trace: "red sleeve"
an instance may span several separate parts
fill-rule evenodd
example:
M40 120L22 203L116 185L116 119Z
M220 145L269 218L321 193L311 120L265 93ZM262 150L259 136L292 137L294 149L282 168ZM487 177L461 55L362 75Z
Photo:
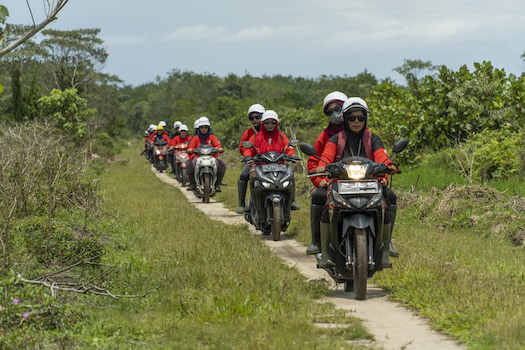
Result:
M198 147L200 143L200 137L196 136L194 136L188 146L188 150L193 150L193 149ZM189 158L192 159L196 156L192 153L189 153Z
M250 157L254 157L256 154L256 149L254 148L244 148L243 157L250 156ZM255 145L255 135L256 134L252 135L248 141L253 142L251 143Z
M240 141L239 146L239 151L242 156L244 153L245 148L242 146L242 142L247 141L249 141L251 137L250 132L251 129L247 129L243 134Z
M337 148L337 144L333 142L327 142L323 151L321 158L326 164L330 164L334 162L336 156ZM325 166L325 164L322 165Z
M290 142L286 135L283 133L281 133L283 144L285 147L284 152L288 155L294 155L296 154L294 148L289 145Z
M314 142L314 147L318 156L321 156L324 150L326 144L329 138L324 130L318 137L315 143ZM309 172L315 170L319 165L319 161L316 157L310 156L308 159L307 168ZM325 177L311 177L310 179L315 187L318 187L319 182L324 179L329 180ZM324 166L326 164L321 162Z
M163 140L167 142L168 142L169 145L169 139L170 141L169 137L165 131L163 134Z
M211 136L210 134L211 146L215 147L220 148L222 147L218 139L212 134Z

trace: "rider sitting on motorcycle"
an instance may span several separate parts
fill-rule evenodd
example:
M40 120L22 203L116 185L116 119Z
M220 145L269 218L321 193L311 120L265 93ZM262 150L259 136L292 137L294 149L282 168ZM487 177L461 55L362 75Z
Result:
M245 150L245 149L242 145L242 141L249 141L251 137L255 134L260 131L262 114L265 112L265 108L259 104L254 104L249 107L247 115L250 122L253 125L245 131L242 136L239 146L239 151L242 156ZM245 210L245 199L247 186L249 179L250 166L251 165L247 164L242 171L239 178L238 183L238 197L239 205L238 203L237 213L243 214Z
M202 117L198 120L199 122L197 132L191 140L187 150L192 161L188 162L186 170L188 175L189 185L188 190L195 190L196 186L194 172L197 158L201 155L191 153L194 149L204 145L209 145L217 148L221 154L224 151L218 139L213 134L210 127L210 123L208 117ZM226 165L222 160L218 159L218 154L213 155L217 160L217 179L215 185L215 189L218 193L222 191L220 186L226 170Z
M399 170L398 166L390 160L381 140L378 136L370 132L367 127L367 119L369 114L369 110L365 101L358 97L350 97L343 105L343 124L344 130L330 137L320 158L326 163L320 162L322 164L329 164L351 156L358 156L365 157L377 163L384 163L392 174L396 174ZM330 237L329 210L329 205L332 201L332 196L330 191L322 211L321 222L321 244L322 256L318 267L329 267L334 265L328 256ZM387 248L390 242L391 230L391 216L388 209L385 213L383 242L384 246L382 261L382 267L391 267L389 260L389 251ZM384 189L384 196L389 197L387 186L388 181L386 176L379 179ZM314 171L319 172L325 172L325 166L320 166Z
M159 124L155 133L152 134L152 141L154 144L158 141L163 141L168 142L169 140L167 133L165 131L163 126Z
M175 125L177 131L175 136L169 140L169 145L170 149L176 146L184 143L189 144L191 137L188 133L188 128L187 126L176 121ZM177 173L178 169L176 163L175 154L176 150L174 150L172 155L170 158L170 163L172 167L172 172L175 176L175 178L178 178L180 174ZM179 125L177 123L181 124Z
M343 118L342 107L344 103L348 98L343 92L335 91L330 93L324 98L323 105L323 111L329 120L329 124L318 137L314 145L317 155L322 155L326 144L330 137L343 130ZM323 207L325 203L327 195L327 189L330 183L327 177L310 177L311 181L316 188L312 196L310 213L311 233L311 242L306 251L307 254L316 254L321 251L320 236L320 221ZM313 171L318 167L319 159L311 155L308 159L307 167L309 172Z
M251 136L249 140L255 147L253 148L246 148L243 153L244 159L246 162L259 153L263 154L272 151L286 154L298 159L300 158L294 151L293 147L289 146L289 140L286 135L278 130L278 125L279 121L277 113L272 110L266 110L262 115L261 122L263 126L261 127L259 132ZM295 183L294 181L293 196L291 206L291 210L298 210L301 208L299 204L295 202ZM249 181L250 179L250 188L253 188L256 177L254 170L253 172L254 167L251 167Z

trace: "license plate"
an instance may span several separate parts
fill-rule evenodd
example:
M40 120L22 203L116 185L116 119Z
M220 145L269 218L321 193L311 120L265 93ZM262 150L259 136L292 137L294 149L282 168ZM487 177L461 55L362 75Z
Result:
M378 184L377 180L370 180L366 181L338 181L338 194L375 194L379 192L378 188Z
M286 165L282 164L263 164L262 167L263 172L272 172L285 171L286 169Z

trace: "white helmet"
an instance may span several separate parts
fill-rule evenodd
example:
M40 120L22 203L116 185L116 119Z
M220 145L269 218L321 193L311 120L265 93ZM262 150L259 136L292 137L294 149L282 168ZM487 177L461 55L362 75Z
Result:
M156 126L154 124L150 124L148 128L148 131L151 131L156 130Z
M200 124L200 118L194 121L194 129L195 129L199 128Z
M182 131L189 131L187 125L183 124L181 124L179 128L179 132Z
M160 121L158 125L163 126L161 127L166 128L167 126L166 122L164 121Z
M324 111L329 103L336 101L340 101L344 103L348 98L344 93L337 91L333 91L335 92L332 92L327 95L326 96L323 101L323 111Z
M183 124L179 121L176 121L174 124L174 129L181 128L179 127Z
M208 126L208 127L210 126L210 122L208 118L204 116L200 118L199 117L200 124L199 122L199 127L202 126Z
M278 114L273 110L266 110L263 114L261 120L261 122L263 122L268 119L273 119L279 122Z
M254 104L250 106L248 110L247 115L248 116L252 113L254 112L263 114L265 112L265 108L260 104Z
M370 112L367 105L366 100L365 102L362 98L356 97L349 97L345 102L343 106L343 113L345 114L353 112L351 111L359 110L363 111L364 115L367 116Z

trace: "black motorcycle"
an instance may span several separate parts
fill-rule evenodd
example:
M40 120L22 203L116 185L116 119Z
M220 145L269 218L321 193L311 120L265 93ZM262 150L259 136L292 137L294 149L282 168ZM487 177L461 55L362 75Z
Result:
M384 163L376 163L365 157L349 157L332 164L328 164L324 173L309 173L308 177L315 176L327 176L331 181L330 188L333 200L330 204L329 210L330 220L330 236L329 255L335 266L324 268L336 282L345 284L345 291L355 291L355 298L359 300L366 300L367 280L377 271L381 269L383 250L390 248L383 243L383 235L385 207L382 184L375 178L384 176L389 171ZM314 156L319 159L313 146L303 143L300 147L302 152L310 156ZM392 156L402 151L407 146L408 140L401 140L394 145ZM321 253L316 256L319 262Z
M250 200L245 212L245 220L252 224L265 235L272 235L272 240L277 241L280 239L281 233L286 231L289 225L291 218L291 204L293 200L294 188L294 176L292 167L288 164L280 164L286 162L290 162L294 163L301 160L297 158L293 158L285 153L273 152L269 152L262 154L260 153L245 163L255 165L254 171L256 176L254 186L251 190ZM255 146L249 141L245 141L241 144L246 148L251 148ZM292 140L290 144L293 148L300 143L296 140Z
M197 197L202 199L203 203L209 203L211 197L215 196L216 191L213 185L217 178L218 166L216 158L213 155L220 153L218 148L207 145L203 145L192 150L192 153L199 155L196 162L194 172L196 187L194 192Z

